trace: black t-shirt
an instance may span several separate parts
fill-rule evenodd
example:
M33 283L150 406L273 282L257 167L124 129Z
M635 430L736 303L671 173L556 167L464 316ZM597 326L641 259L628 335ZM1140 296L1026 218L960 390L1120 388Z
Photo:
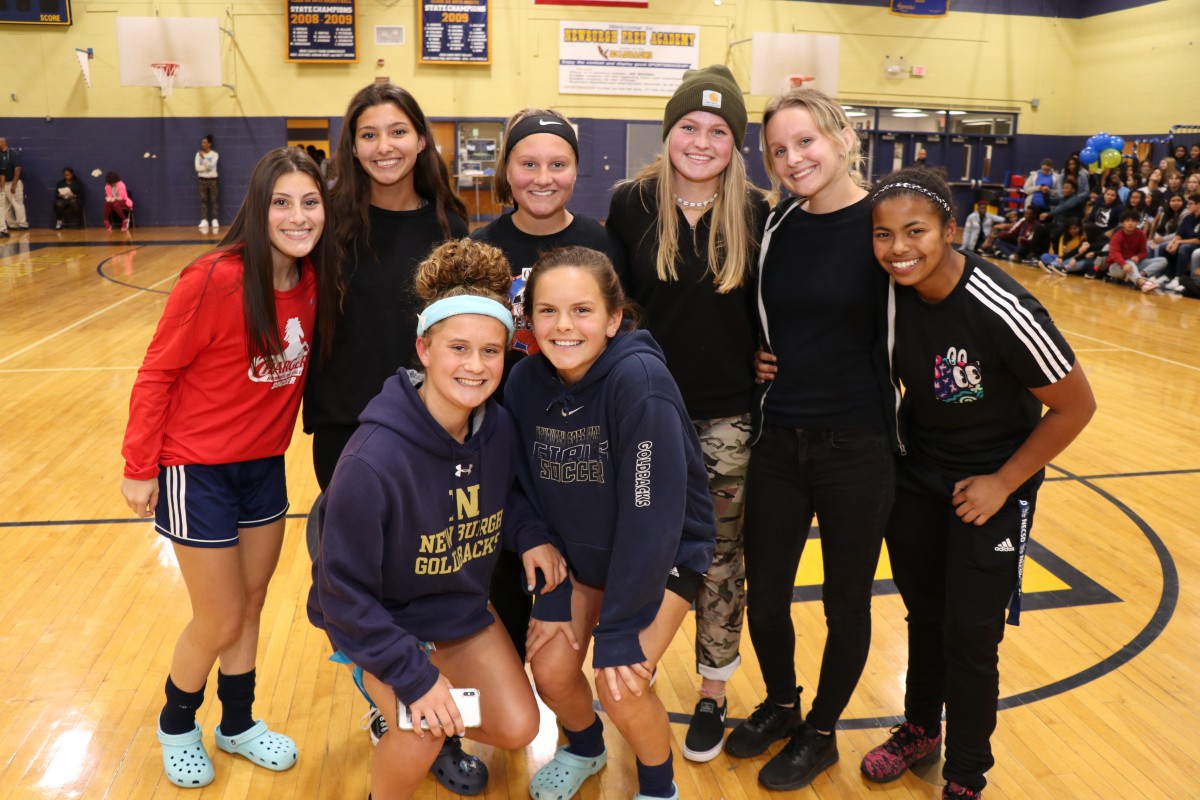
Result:
M812 214L799 207L781 204L767 223L770 227L784 210L791 209L770 235L760 278L759 302L770 349L778 358L777 379L764 385L763 412L766 422L787 428L837 430L889 430L890 394L887 390L886 311L888 279L873 254L869 200L864 198L850 206L827 214Z
M1027 389L1048 386L1064 378L1074 366L1075 356L1040 303L1011 276L973 253L965 253L966 265L960 282L944 300L933 304L923 301L911 287L896 286L895 373L905 388L901 408L902 432L908 455L951 479L996 472L1023 443L1041 419L1042 405Z
M538 352L531 325L524 317L524 287L529 271L543 253L558 248L570 246L582 246L603 252L611 259L619 275L624 268L624 250L614 236L597 221L585 216L574 214L571 223L561 231L545 235L536 235L523 232L512 221L512 212L507 212L488 225L472 232L471 238L493 245L502 251L510 262L514 279L510 295L516 330L512 349L522 354L533 354Z
M754 268L757 262L758 242L768 210L766 201L757 190L748 191L746 201L752 209L752 243L748 253L748 269L744 286L727 293L717 293L707 257L712 211L705 212L693 229L680 209L676 208L679 236L678 280L660 281L656 265L658 252L656 182L620 184L613 194L606 224L625 247L629 268L621 276L626 292L642 311L641 325L649 330L664 352L669 370L677 383L691 419L704 420L743 415L750 411L754 385L753 356L757 343L753 311Z
M461 217L449 212L450 234L443 233L432 203L412 211L390 211L371 206L369 210L370 227L369 248L358 242L344 267L345 294L330 358L324 365L315 362L307 381L303 406L305 431L327 425L357 425L358 417L370 399L379 392L385 380L402 368L415 366L416 319L421 307L412 287L416 268L432 249L444 241L467 236L467 224Z

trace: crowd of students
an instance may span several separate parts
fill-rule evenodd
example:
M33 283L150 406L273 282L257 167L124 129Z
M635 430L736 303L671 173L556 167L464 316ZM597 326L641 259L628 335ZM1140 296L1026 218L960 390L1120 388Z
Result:
M528 787L535 800L567 800L607 764L606 732L595 699L635 756L639 799L678 797L667 711L649 687L689 608L696 612L697 700L681 752L690 761L753 757L786 740L758 774L767 789L800 789L839 759L836 728L868 658L873 575L885 536L908 616L910 658L903 723L861 761L866 780L889 781L941 754L943 708L948 732L943 797L979 798L991 766L1005 606L1018 622L1021 565L1045 465L1080 433L1096 407L1082 369L1040 303L998 267L952 246L957 236L950 191L937 172L913 167L866 186L858 138L838 103L808 88L772 100L762 122L762 146L771 183L792 196L774 205L748 181L741 150L748 120L740 88L723 65L689 71L664 109L662 150L651 166L615 187L606 224L569 212L581 147L569 119L552 109L524 108L510 117L498 160L497 199L513 209L468 238L464 206L449 184L417 99L399 86L372 83L349 102L328 188L315 162L299 149L273 150L256 167L245 202L219 246L183 270L132 389L122 489L127 504L173 542L194 615L175 645L157 730L167 777L180 787L206 786L216 774L196 719L214 663L222 711L215 744L270 770L288 770L299 756L293 740L253 717L259 614L280 553L287 500L282 461L303 398L304 429L312 434L320 535L306 610L369 703L372 797L409 798L428 773L459 795L484 791L488 766L462 748L462 738L506 749L524 747L539 730L535 691L555 715L564 742ZM820 516L827 630L818 684L805 715L796 681L793 579L815 515ZM744 616L762 672L764 701L726 738L726 684L739 665ZM967 226L972 247L997 241L1002 223L982 210ZM1032 218L1055 206L1054 178ZM594 686L583 672L590 643Z
M1125 283L1149 293L1162 291L1200 298L1200 144L1179 145L1156 165L1127 155L1118 168L1089 174L1072 153L1060 173L1049 158L1026 178L1022 190L1027 198L1023 210L1002 217L990 211L987 201L981 201L965 221L962 245L967 250L1040 267L1055 275L1079 275Z

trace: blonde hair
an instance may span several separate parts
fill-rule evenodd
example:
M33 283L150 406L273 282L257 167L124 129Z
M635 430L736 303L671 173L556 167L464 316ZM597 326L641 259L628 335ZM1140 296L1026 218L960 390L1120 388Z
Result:
M509 155L507 145L508 135L515 125L525 118L536 116L551 116L562 120L568 125L572 125L570 119L557 110L526 107L513 114L507 121L504 128L505 132L497 152L492 192L495 202L501 205L514 206L515 202L507 173L507 166ZM576 160L575 166L578 171L578 157L572 152Z
M747 201L747 195L759 191L748 179L744 160L738 148L733 148L729 163L718 179L717 196L712 207L712 222L706 255L717 293L728 293L745 285L747 276L752 266L750 252L757 245L753 204ZM656 231L658 248L656 260L657 277L664 282L679 280L676 265L679 255L679 233L668 133L660 153L653 162L642 169L634 178L623 181L617 185L631 183L643 190L649 181L656 181L657 226Z
M778 197L782 180L775 170L773 160L767 144L767 128L770 120L779 111L791 108L803 108L808 110L821 133L838 144L839 149L845 146L843 135L845 131L850 131L853 140L846 157L848 174L855 184L865 189L870 188L862 172L864 162L860 140L853 130L841 105L821 92L810 88L796 88L772 99L767 105L760 130L761 149L765 168L772 187L771 192L772 202Z

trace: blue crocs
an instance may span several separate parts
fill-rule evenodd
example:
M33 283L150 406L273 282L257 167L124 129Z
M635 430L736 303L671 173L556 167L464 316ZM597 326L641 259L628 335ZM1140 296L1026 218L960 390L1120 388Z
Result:
M176 735L166 734L160 729L157 730L157 737L162 747L164 770L169 780L176 785L185 788L199 788L210 784L215 778L213 765L203 743L201 729L197 724L191 732Z
M594 758L586 758L568 752L565 747L559 747L553 759L536 772L530 784L529 791L533 800L570 800L579 790L586 779L596 774L606 765L607 751Z
M270 731L265 722L259 720L249 729L237 735L227 737L222 734L219 725L215 731L215 739L219 748L228 753L240 755L261 766L276 771L285 771L297 762L298 753L295 743L287 736Z

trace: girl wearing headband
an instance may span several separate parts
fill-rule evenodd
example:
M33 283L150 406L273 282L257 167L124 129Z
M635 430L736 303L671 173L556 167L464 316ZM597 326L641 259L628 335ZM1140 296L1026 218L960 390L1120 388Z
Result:
M759 782L776 791L802 788L839 759L834 729L863 671L871 640L871 591L894 487L891 432L894 425L886 368L886 279L877 270L870 247L868 195L862 184L860 142L839 104L816 90L797 89L768 103L762 130L764 162L775 189L782 183L793 196L773 209L764 234L756 300L768 351L764 368L771 378L756 403L762 418L747 477L745 529L749 632L766 682L766 700L730 734L725 750L741 759L760 755L778 738L790 740L759 772ZM807 715L802 714L795 664L796 635L791 610L797 566L808 539L814 514L819 520L823 569L822 600L827 627L817 689Z
M506 373L522 356L538 352L531 326L523 313L526 278L540 254L560 247L578 245L607 253L618 264L624 257L621 249L599 221L567 210L578 172L579 146L571 121L555 110L525 108L515 113L506 123L506 131L497 163L494 193L497 203L514 207L491 223L473 232L472 238L498 247L509 260L514 278L510 298L516 330L512 348L506 356ZM491 600L523 659L532 600L522 589L522 566L511 551L503 551L492 579ZM502 402L503 381L497 400Z
M996 726L999 690L998 647L1004 633L1004 609L1011 599L1009 623L1018 624L1022 565L1046 464L1070 444L1092 417L1096 404L1084 372L1042 305L1006 272L973 253L956 251L950 190L940 176L932 171L905 169L884 178L871 196L875 258L894 284L893 374L903 439L898 465L896 499L888 527L887 544L895 582L906 606L909 654L902 724L894 728L889 740L865 755L860 768L869 780L883 782L900 778L911 765L937 762L941 744L941 716L945 708L947 739L943 798L979 798L986 782L984 774L994 763L989 739Z
M694 762L714 759L723 748L726 715L725 684L740 665L739 649L745 606L745 578L742 550L743 489L750 452L750 410L754 385L752 359L757 340L751 300L752 276L768 205L761 192L748 181L741 151L748 118L740 89L727 67L716 65L688 72L665 109L662 153L633 179L617 184L606 224L621 240L630 267L622 275L627 293L644 311L644 324L662 348L700 438L708 473L717 529L716 551L696 602L696 663L700 677L699 698L683 744L683 755Z
M537 597L526 647L538 694L556 716L567 742L530 782L533 800L569 800L607 761L603 725L593 706L593 692L582 670L590 639L596 697L637 758L638 799L679 797L674 781L670 728L666 710L648 683L695 597L712 557L714 529L705 468L696 432L658 346L647 332L623 327L625 297L612 265L601 252L573 246L545 254L530 273L525 304L541 351L514 366L504 402L517 421L523 456L518 467L522 486L542 514L569 563L571 575L556 592Z
M501 547L515 547L522 555L525 585L534 587L540 569L550 590L565 577L565 563L550 544L543 523L512 489L515 431L504 410L488 399L499 383L513 328L505 300L511 279L507 262L496 248L462 239L439 246L419 268L414 292L424 307L416 324L415 348L425 374L403 371L389 378L363 411L361 424L346 446L320 508L322 535L308 607L312 623L326 630L333 645L360 669L361 686L386 719L388 731L380 740L371 763L371 790L379 798L410 798L438 756L445 736L458 735L507 750L525 747L538 731L538 711L527 677L503 627L495 623L486 598L489 576ZM482 725L468 730L449 691L452 687L476 689L480 700ZM398 700L411 712L413 731L398 729Z
M305 431L313 434L313 463L320 490L327 489L344 446L357 427L360 413L389 377L417 363L412 334L420 306L412 291L415 268L438 243L467 235L466 207L449 186L424 114L413 95L393 84L372 84L358 91L348 106L333 160L331 205L338 210L331 231L342 259L340 274L342 295L330 359L315 369L306 389L303 416ZM474 794L486 787L487 771L482 761L464 753L457 739L450 738L434 772L445 787L462 794ZM372 713L369 730L373 743L384 733L382 717Z

